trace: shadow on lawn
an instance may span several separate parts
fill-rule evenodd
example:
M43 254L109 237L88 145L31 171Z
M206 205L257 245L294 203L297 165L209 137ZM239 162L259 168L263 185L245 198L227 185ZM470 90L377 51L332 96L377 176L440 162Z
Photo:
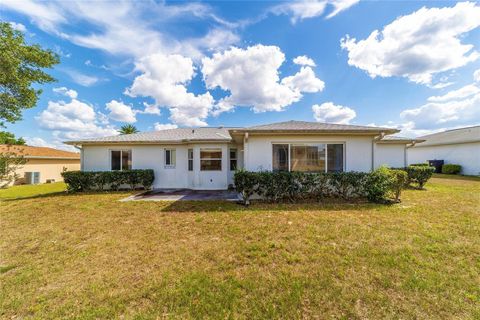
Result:
M320 202L288 203L283 202L277 203L269 203L258 201L254 202L249 206L245 206L241 204L229 201L211 201L207 200L203 201L180 201L164 202L165 206L160 210L163 212L194 212L198 213L203 212L229 212L236 211L240 212L263 211L310 211L314 210L323 211L346 211L350 210L365 211L383 207L389 205L376 204L365 202L351 202L339 201L332 199L327 199Z

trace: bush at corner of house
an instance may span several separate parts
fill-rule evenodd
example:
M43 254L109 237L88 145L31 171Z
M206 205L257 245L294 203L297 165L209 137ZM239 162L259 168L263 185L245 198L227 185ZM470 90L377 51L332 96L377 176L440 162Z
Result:
M134 169L136 170L114 171L97 171L93 172L79 171L71 171L61 172L69 192L78 192L94 190L104 190L109 189L115 191L119 189L121 185L128 184L132 190L139 186L143 187L145 189L151 189L154 179L154 171L151 169Z
M443 164L441 172L444 174L459 174L461 170L461 166L456 164Z
M408 177L408 182L409 184L413 183L417 183L419 188L422 189L426 183L432 176L435 171L435 167L427 166L411 166L411 165L406 168L406 170Z
M258 183L258 179L259 175L258 173L254 172L247 171L243 169L235 171L234 177L234 181L235 187L238 193L242 196L242 200L245 205L250 205L250 200L253 195L256 191L256 187Z
M391 189L394 195L394 198L396 202L400 202L400 196L403 189L407 186L408 182L408 175L406 171L404 170L394 169L390 169L389 172L391 176Z
M377 202L375 203L384 202L388 198L388 194L394 184L392 174L390 173L391 171L388 167L383 166L371 172L368 177L365 189L367 199L372 202Z

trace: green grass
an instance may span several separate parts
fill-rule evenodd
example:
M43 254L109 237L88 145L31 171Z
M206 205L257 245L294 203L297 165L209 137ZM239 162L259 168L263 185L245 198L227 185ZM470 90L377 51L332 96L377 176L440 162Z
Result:
M203 318L278 319L306 318L373 319L461 319L480 318L480 181L454 178L434 178L426 186L427 190L406 190L402 203L389 206L369 204L255 204L248 208L225 202L117 202L129 193L75 195L57 194L28 199L0 201L0 318L57 318L86 319L99 318L154 319L158 318L189 319Z
M64 192L66 189L65 183L61 182L54 183L47 184L29 185L20 185L14 186L4 189L0 189L0 199L14 199L34 197L47 195L51 194Z

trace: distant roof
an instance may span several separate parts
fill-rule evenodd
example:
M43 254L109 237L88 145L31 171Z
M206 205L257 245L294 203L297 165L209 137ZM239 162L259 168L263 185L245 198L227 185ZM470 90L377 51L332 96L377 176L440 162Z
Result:
M450 130L427 135L418 138L423 139L426 141L417 146L420 147L437 145L456 144L463 143L480 142L480 126L474 126L470 127L467 127L455 129Z
M71 141L64 142L67 144L73 145L82 144L99 144L112 143L116 144L125 143L129 144L132 143L146 144L151 143L179 143L216 141L227 142L232 141L231 133L256 132L267 132L271 131L275 132L326 133L341 133L364 134L378 134L382 132L386 134L390 134L398 132L399 130L390 128L350 125L297 121L288 121L244 128L240 127L209 127L187 128L180 128L121 135Z
M394 133L400 130L390 128L367 126L328 123L312 122L300 121L290 120L292 121L281 122L262 125L252 126L243 129L246 131L304 131L327 132L381 132Z
M45 147L38 147L23 145L12 145L0 144L0 153L4 153L9 152L16 154L14 155L22 156L26 158L43 158L72 159L80 159L80 154L78 153L61 150Z
M223 141L227 142L233 140L229 132L229 128L219 127L202 127L198 128L180 128L155 131L121 135L112 136L72 141L67 141L66 144L73 144L106 143L156 143L160 142L179 143L191 141Z
M399 136L387 135L382 138L382 139L377 142L381 142L398 143L413 143L413 142L417 143L425 141L425 140L417 138L412 138Z

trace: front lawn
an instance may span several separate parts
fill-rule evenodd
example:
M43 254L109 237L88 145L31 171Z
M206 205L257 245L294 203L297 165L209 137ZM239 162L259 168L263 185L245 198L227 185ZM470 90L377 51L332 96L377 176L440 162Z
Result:
M51 194L64 192L66 189L65 183L61 182L54 183L47 184L29 185L18 185L3 189L0 189L0 199L13 199L34 197Z
M453 178L433 178L427 185L427 191L406 190L402 203L390 206L370 204L329 204L279 205L255 204L248 208L225 202L117 202L128 194L55 194L19 200L3 199L0 204L0 318L136 318L141 319L170 318L241 318L245 319L300 318L417 318L421 319L480 318L480 181Z

